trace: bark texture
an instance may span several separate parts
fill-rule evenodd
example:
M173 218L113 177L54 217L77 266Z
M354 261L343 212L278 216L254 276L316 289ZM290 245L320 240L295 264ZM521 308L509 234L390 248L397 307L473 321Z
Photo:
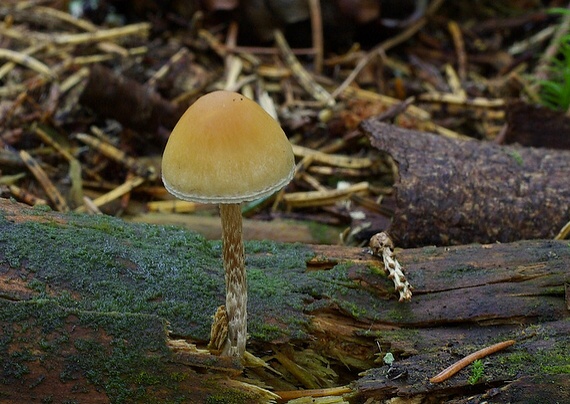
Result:
M127 403L176 402L209 403L235 402L266 403L281 397L292 397L341 386L345 402L357 403L387 400L403 396L429 402L507 402L570 402L568 355L570 347L570 313L567 307L570 259L569 243L539 240L501 244L396 250L397 257L415 291L411 302L402 305L378 258L364 249L263 242L246 242L249 297L248 352L264 358L268 367L248 364L245 370L236 358L215 356L203 350L209 338L212 316L225 299L221 245L179 228L125 223L109 217L57 213L0 199L0 400L4 403L38 402ZM428 380L455 361L491 344L512 339L517 343L484 359L484 373L473 382L470 365L448 380L434 385ZM389 351L396 359L389 366L383 359Z
M131 79L115 74L109 69L100 65L94 65L90 70L89 78L80 98L82 104L94 110L100 115L115 119L127 127L146 133L154 134L161 128L168 131L172 129L184 111L184 108L179 107L164 99L155 91ZM161 144L166 143L166 137L158 139Z
M396 198L396 210L389 231L397 246L406 247L428 245L452 245L457 244L507 242L524 239L553 238L570 218L570 152L512 146L503 146L477 141L460 141L432 134L408 130L373 120L362 122L362 128L369 137L373 146L388 153L396 162L399 173L395 184Z
M507 128L504 141L508 144L518 143L523 146L532 147L539 147L555 149L565 149L570 150L570 119L563 111L554 111L546 107L528 104L521 101L513 101L507 105L506 115L507 123Z

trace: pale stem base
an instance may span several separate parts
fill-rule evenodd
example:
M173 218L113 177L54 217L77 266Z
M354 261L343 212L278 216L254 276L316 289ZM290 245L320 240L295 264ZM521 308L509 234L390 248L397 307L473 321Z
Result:
M242 218L240 204L220 204L220 212L222 228L223 255L226 289L226 309L228 321L228 338L222 351L223 355L242 357L245 351L247 336L247 285L244 258L244 251L242 233Z

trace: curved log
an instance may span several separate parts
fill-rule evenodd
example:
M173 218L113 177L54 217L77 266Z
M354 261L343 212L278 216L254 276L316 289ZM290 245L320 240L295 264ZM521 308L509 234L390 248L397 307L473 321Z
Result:
M390 154L398 166L398 178L394 186L396 195L396 210L389 232L397 246L408 247L427 245L449 245L474 243L510 242L524 239L553 238L570 219L570 163L570 152L509 146L501 146L487 142L455 140L432 134L404 129L374 120L367 120L360 125L369 137L373 146Z

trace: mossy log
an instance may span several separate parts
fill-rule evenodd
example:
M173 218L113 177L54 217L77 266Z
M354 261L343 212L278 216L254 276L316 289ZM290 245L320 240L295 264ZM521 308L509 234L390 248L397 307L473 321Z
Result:
M121 403L125 402L244 403L283 401L304 395L339 394L338 402L360 403L405 396L441 402L476 402L490 399L513 402L570 402L570 331L568 289L570 261L569 243L540 240L501 244L412 249L396 252L415 291L411 303L401 303L378 258L359 248L252 242L246 244L249 290L249 352L266 362L255 365L212 355L205 350L213 314L225 299L220 245L179 227L131 224L109 217L57 213L0 199L0 401L4 403L41 402ZM483 360L483 370L476 379L470 366L443 383L431 384L428 379L459 358L485 346L507 339L516 339L516 344ZM382 360L389 351L396 360L389 366Z

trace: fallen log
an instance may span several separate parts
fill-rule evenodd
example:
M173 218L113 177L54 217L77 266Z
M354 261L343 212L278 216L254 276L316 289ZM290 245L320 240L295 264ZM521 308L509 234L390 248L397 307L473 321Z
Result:
M159 93L150 88L124 76L118 75L109 69L101 65L96 64L91 67L86 85L81 94L79 101L83 105L92 109L102 116L115 119L125 126L146 133L156 135L159 129L168 131L172 129L184 111L185 107L180 107L162 98ZM159 136L156 144L162 144L166 142L165 136ZM138 114L132 114L136 110Z
M248 351L264 361L240 363L205 351L213 313L225 298L220 244L178 227L131 224L110 217L57 213L0 199L0 400L7 403L80 401L86 403L111 402L284 402L295 397L336 394L341 402L362 402L404 396L452 402L474 397L521 402L516 399L558 394L560 403L570 399L568 388L570 325L565 285L569 282L570 252L567 242L538 240L504 244L434 247L397 251L398 257L415 292L411 303L401 304L378 259L363 249L250 241L246 246L250 301ZM475 381L469 366L442 383L429 383L429 379L460 358L495 342L516 339L516 344L483 360L483 371ZM557 384L551 387L544 380L554 380ZM394 361L383 360L389 352Z
M502 146L487 142L456 140L428 133L419 132L394 126L373 119L362 122L361 126L370 139L372 146L388 153L395 161L398 167L398 176L395 185L396 210L388 232L399 247L430 245L449 245L475 243L509 242L526 239L553 238L570 219L570 182L570 152L514 146Z

